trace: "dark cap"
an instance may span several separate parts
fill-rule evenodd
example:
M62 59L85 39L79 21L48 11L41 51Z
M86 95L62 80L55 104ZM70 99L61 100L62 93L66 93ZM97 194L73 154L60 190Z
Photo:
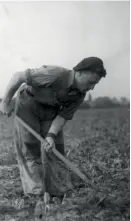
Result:
M78 71L80 71L89 70L93 72L97 72L97 75L98 73L101 77L105 77L106 73L106 70L104 68L103 62L100 58L96 57L89 57L84 59L76 65L73 69L73 70Z

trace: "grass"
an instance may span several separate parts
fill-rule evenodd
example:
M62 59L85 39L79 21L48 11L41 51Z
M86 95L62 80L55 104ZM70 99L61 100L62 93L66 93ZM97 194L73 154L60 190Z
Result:
M63 221L70 220L76 221L81 220L81 221L88 220L114 221L129 220L129 180L130 150L129 144L130 134L129 113L129 109L120 108L116 109L100 109L78 110L72 121L68 122L64 129L66 151L71 150L69 158L83 171L84 171L91 181L97 185L100 191L96 193L91 186L86 186L74 192L73 196L69 200L70 204L70 208L67 206L55 210L54 220L59 220ZM12 218L19 221L22 219L14 209L16 204L22 197L22 190L13 143L13 119L0 115L0 198L2 203L0 205L0 220L4 220L7 214ZM33 220L32 216L30 216L25 218L25 220ZM106 193L106 198L100 202L99 200L103 199L104 193ZM52 220L54 219L48 216L46 220Z

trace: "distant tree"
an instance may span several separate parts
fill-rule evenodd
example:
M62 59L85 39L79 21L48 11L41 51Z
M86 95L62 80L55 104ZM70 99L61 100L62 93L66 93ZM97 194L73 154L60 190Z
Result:
M117 107L118 106L120 106L120 104L119 100L115 97L112 98L113 105Z
M80 106L79 108L81 109L85 109L90 108L90 105L89 105L87 100L83 101L83 102Z
M129 106L130 103L129 99L126 98L126 97L122 97L121 96L120 101L121 106Z
M92 106L96 108L107 108L114 107L115 106L111 98L107 97L107 96L103 97L99 97L94 100Z
M91 103L92 101L92 96L89 92L88 99L88 103Z

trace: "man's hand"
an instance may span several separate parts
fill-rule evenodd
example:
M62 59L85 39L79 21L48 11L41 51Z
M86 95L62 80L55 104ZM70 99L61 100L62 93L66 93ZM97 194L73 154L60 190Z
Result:
M54 147L55 149L55 142L53 138L51 137L46 137L46 139L44 139L48 142L44 145L45 150L48 152L52 150Z
M11 116L11 114L13 110L12 102L8 102L2 101L0 104L0 112L1 112L6 115Z

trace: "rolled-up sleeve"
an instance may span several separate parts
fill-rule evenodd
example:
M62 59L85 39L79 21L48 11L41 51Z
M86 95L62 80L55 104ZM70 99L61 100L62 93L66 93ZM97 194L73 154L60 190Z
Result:
M77 110L82 102L84 101L85 95L85 94L81 96L74 102L73 102L67 106L63 106L58 113L58 115L62 117L67 120L71 120L73 118L74 114Z

